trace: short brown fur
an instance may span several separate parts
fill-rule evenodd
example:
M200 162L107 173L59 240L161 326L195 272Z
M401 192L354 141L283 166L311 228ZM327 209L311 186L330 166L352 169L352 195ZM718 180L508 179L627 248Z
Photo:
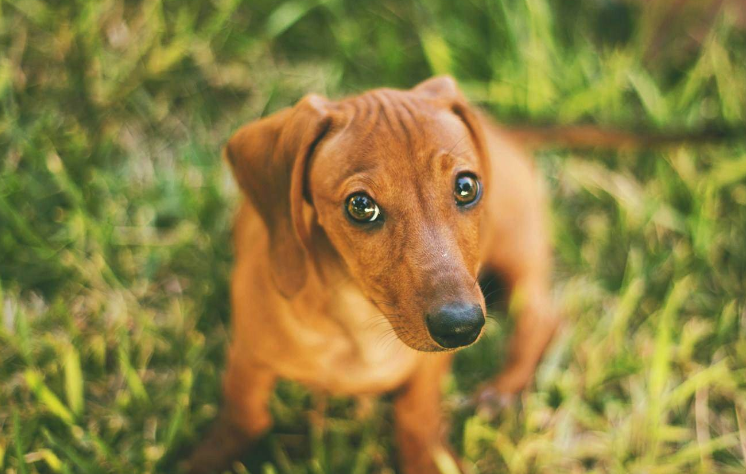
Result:
M228 466L273 424L267 403L277 378L291 379L325 392L353 395L395 393L396 438L402 472L409 474L437 474L435 457L448 451L444 444L440 400L441 377L450 369L451 354L429 336L423 316L438 306L458 299L486 307L477 279L482 271L494 271L504 275L512 294L517 319L505 371L486 385L480 400L493 401L516 394L527 385L559 321L550 298L551 255L545 213L546 201L538 175L515 139L469 107L451 78L442 77L429 80L408 91L381 89L336 102L312 95L293 107L242 127L230 140L225 152L247 197L238 213L234 232L236 261L232 282L232 336L224 382L224 411L188 463L191 473L216 472ZM343 208L346 197L361 190L369 194L384 209L384 222L365 227L350 221ZM458 209L452 195L454 177L465 170L480 178L485 193L472 209Z

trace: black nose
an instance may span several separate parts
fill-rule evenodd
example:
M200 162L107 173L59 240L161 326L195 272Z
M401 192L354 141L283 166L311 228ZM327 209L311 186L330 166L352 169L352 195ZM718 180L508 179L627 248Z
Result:
M451 349L469 345L477 339L485 322L481 306L461 303L443 305L433 313L426 315L426 323L431 336L442 347Z

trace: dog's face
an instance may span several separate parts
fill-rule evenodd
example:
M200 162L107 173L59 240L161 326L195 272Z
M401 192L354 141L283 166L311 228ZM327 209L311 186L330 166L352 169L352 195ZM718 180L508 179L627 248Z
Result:
M386 316L400 339L412 348L423 351L451 350L471 344L478 339L485 321L484 299L477 281L480 264L481 226L488 172L479 127L450 79L433 79L409 91L378 90L336 103L316 103L299 122L298 130L307 130L301 144L292 147L293 153L307 160L300 166L296 157L292 167L285 166L284 174L292 173L290 214L294 214L295 229L302 242L309 240L298 215L302 200L312 204L320 227L356 283ZM288 248L273 255L279 269L298 263L289 256L294 248L282 239L287 232L270 210L263 213L271 238ZM272 185L270 181L242 184L262 213L262 186ZM302 279L297 268L280 274L278 281L292 291ZM278 150L290 146L282 138L289 128L286 122L275 138L274 161L278 161ZM244 140L229 145L229 155L240 155ZM240 163L231 159L239 176Z
M339 115L348 118L320 144L311 161L307 186L320 225L362 290L386 316L401 340L416 350L433 351L452 349L471 344L478 338L484 323L484 302L477 279L480 263L480 241L485 173L473 136L463 118L446 107L440 107L410 91L383 91L372 92L337 105Z

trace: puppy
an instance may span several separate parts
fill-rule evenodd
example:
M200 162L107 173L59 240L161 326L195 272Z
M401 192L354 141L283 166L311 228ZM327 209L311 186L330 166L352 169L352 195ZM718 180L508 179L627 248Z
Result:
M510 137L468 105L451 77L436 77L408 90L379 89L337 102L310 94L295 106L242 127L228 142L225 154L246 197L238 213L234 231L236 263L232 279L232 336L224 379L224 406L217 421L188 463L190 473L218 472L244 453L273 424L267 403L278 378L292 379L316 390L347 395L394 393L395 432L401 471L407 474L436 474L438 460L449 452L443 441L440 386L455 351L478 341L484 327L486 307L477 279L482 271L499 272L508 284L517 318L505 370L485 387L482 400L511 396L526 387L559 321L550 298L551 253L545 219L545 197L532 164ZM393 343L386 340L391 331L397 336Z

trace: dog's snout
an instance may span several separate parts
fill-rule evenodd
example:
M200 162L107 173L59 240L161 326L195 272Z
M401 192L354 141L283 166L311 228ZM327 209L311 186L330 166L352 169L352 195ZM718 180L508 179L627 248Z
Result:
M442 306L425 317L428 330L433 339L442 347L452 349L469 345L477 339L485 322L483 311L479 305L457 303Z

